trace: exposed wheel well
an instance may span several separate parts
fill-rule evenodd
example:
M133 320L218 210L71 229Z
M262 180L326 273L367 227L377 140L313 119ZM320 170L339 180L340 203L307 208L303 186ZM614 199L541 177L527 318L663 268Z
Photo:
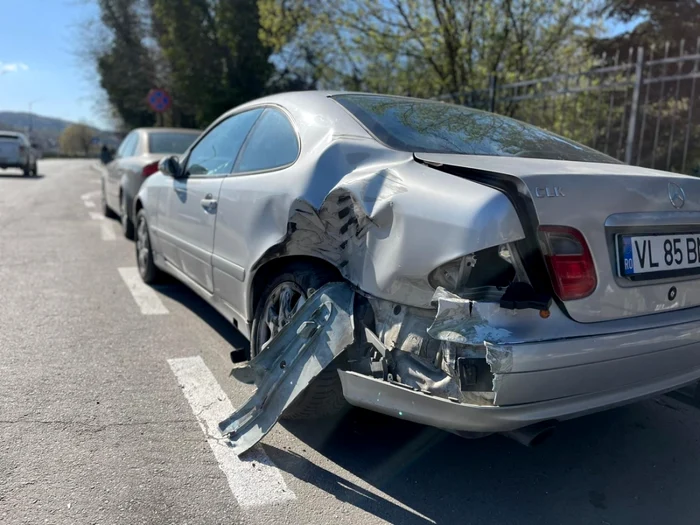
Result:
M339 281L343 279L340 272L334 265L323 259L311 256L296 256L286 256L273 259L263 264L256 272L253 278L251 289L250 312L254 312L261 293L267 282L293 264L302 263L335 274Z
M134 217L143 207L142 202L138 198L135 200L134 207Z

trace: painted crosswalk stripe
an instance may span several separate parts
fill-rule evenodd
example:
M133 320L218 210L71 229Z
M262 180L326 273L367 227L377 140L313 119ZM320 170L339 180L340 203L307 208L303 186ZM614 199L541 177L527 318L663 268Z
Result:
M90 213L89 211L89 215L92 220L102 220L105 218L102 213L101 215L100 213L91 211Z
M102 240L107 241L114 241L116 238L115 232L112 223L107 221L101 221L100 226L101 232L101 236Z
M86 207L89 208L94 208L96 207L95 203L89 200L84 200L83 202Z
M296 496L287 486L281 474L259 445L248 451L243 459L239 458L226 443L226 439L219 430L218 423L231 415L234 407L200 356L167 360L204 433L234 496L241 507L257 507L279 502L295 500Z
M136 267L124 267L117 269L135 301L144 315L161 315L169 313L168 309L164 306L156 292L150 287L144 283Z

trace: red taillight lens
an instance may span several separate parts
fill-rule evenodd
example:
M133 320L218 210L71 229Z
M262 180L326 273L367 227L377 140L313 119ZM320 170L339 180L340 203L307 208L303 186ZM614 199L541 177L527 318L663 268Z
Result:
M145 165L142 171L142 176L147 177L155 173L159 170L158 165L158 161Z
M585 239L579 231L570 227L554 226L540 226L540 240L550 274L555 293L563 301L579 299L589 296L595 289L597 285L597 279L594 262Z

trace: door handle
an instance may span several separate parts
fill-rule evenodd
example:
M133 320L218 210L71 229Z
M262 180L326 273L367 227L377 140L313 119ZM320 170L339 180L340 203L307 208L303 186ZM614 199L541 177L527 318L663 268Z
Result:
M207 194L200 202L203 209L208 213L216 213L218 204L218 200L213 198L212 194Z

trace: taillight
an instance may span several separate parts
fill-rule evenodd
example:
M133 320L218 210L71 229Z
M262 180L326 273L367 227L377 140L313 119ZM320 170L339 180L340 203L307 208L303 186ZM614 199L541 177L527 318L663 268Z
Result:
M564 301L584 298L590 295L595 289L597 285L595 266L587 243L581 232L573 228L560 226L540 226L540 241L551 277L552 285L557 296Z
M26 147L23 145L19 145L19 151L20 155L24 153L25 153Z
M159 168L158 167L158 161L154 162L146 165L142 170L142 174L145 178L157 172Z

